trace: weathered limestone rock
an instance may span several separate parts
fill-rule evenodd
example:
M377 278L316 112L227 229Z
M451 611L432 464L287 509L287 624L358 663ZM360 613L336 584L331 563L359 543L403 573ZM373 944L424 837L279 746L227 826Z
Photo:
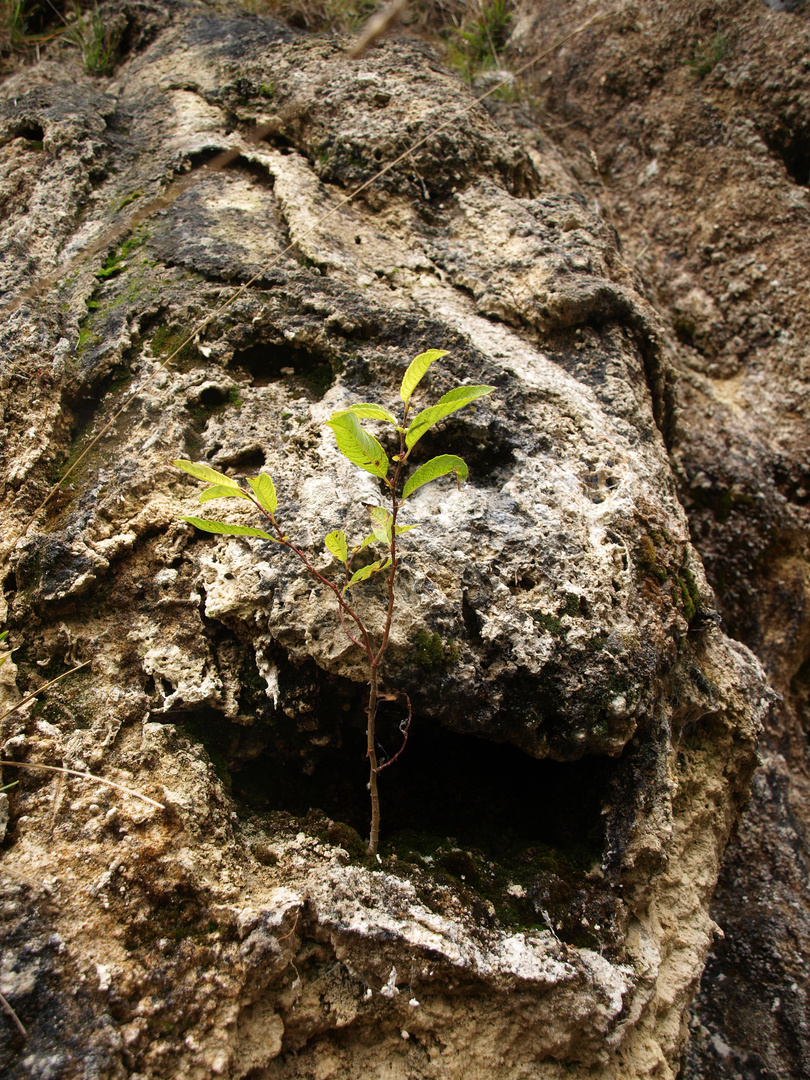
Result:
M696 1080L731 1080L740 1076L800 1077L810 1073L808 1013L810 934L807 869L810 852L810 789L808 785L808 659L810 655L810 594L808 590L808 451L810 439L807 284L810 162L807 117L810 34L807 5L726 1L694 7L681 2L631 7L572 41L546 65L546 135L556 139L586 198L598 200L622 237L625 261L639 272L672 338L671 352L680 376L673 384L671 424L664 431L694 543L715 589L726 632L754 649L781 698L766 727L761 746L763 761L739 835L729 852L713 910L726 935L714 948L702 989L686 1075ZM513 44L525 46L524 58L600 10L596 4L561 5L527 0L517 18Z
M57 53L3 85L3 283L11 294L75 255L186 170L229 148L240 152L230 169L205 173L102 257L78 264L53 291L8 310L2 330L5 386L3 575L20 692L86 657L93 665L2 723L5 758L90 770L160 800L162 811L90 782L17 773L0 867L6 942L0 988L29 1030L27 1042L10 1030L0 1059L8 1077L544 1077L675 1077L688 1011L715 928L707 910L724 847L745 796L770 695L754 655L722 635L661 435L672 423L670 359L657 319L620 256L613 231L578 197L555 190L515 136L504 133L422 46L391 43L352 63L335 44L301 38L268 19L223 15L204 5L121 5L136 46L110 80L91 80ZM386 686L408 691L416 709L411 744L382 782L384 841L379 862L364 859L357 832L366 830L361 662L339 630L329 598L268 542L197 535L179 519L198 510L197 487L169 464L176 456L205 460L234 475L273 474L284 527L328 570L322 535L339 524L362 536L374 478L356 478L323 426L333 410L359 398L392 403L408 360L427 346L450 350L429 376L432 395L465 380L494 384L497 393L420 443L425 458L441 447L469 461L469 484L425 487L411 501L419 539L407 548ZM457 110L459 118L347 206L343 196ZM387 704L379 736L391 752L400 715ZM374 623L380 598L371 585L360 601ZM67 484L42 508L53 481L75 463Z

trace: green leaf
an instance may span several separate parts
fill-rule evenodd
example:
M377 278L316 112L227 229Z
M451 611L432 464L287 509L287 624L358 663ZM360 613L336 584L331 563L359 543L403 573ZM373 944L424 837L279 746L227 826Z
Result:
M253 478L248 478L248 482L254 492L259 503L268 514L273 515L277 507L277 497L275 488L271 477L266 474L261 474Z
M418 527L418 523L405 526L396 526L396 536L406 532Z
M391 521L392 515L385 508L376 506L368 506L371 521L373 533L376 539L382 542L391 544Z
M397 421L395 417L387 410L381 406L371 403L358 403L345 410L341 410L332 415L338 416L344 413L349 412L361 418L379 419L384 420L396 425Z
M406 444L409 450L434 425L442 419L477 399L493 392L494 387L483 385L457 387L447 393L436 404L426 409L415 416L408 429L406 436Z
M441 455L431 459L416 470L405 484L402 497L403 501L421 486L450 473L455 473L459 485L467 479L469 470L462 458L455 455Z
M181 459L172 461L172 464L196 478L218 486L223 486L239 490L239 484L231 478L205 465Z
M367 579L382 568L382 561L378 560L358 570L354 573L345 587L344 592L356 584Z
M216 534L250 536L258 537L279 542L275 537L260 529L193 517L184 517L183 520L204 531Z
M333 415L327 425L333 429L339 450L354 464L365 471L384 479L389 469L389 462L382 445L362 428L356 416L349 411Z
M378 538L372 533L364 538L358 546L353 551L353 557L372 543L376 542Z
M327 550L341 562L345 564L348 558L347 539L345 533L341 530L336 530L326 535L324 542Z
M403 378L401 388L401 400L407 404L413 392L433 362L447 354L447 350L437 350L433 349L416 356L409 366Z
M240 489L223 485L216 485L206 489L199 495L199 502L204 503L213 499L229 497L238 497L250 500L249 496Z

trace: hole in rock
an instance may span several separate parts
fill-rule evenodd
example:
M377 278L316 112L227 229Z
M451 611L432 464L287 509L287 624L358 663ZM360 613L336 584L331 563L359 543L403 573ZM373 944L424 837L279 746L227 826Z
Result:
M498 485L503 481L501 471L515 464L514 449L507 432L502 425L493 422L485 432L478 429L472 430L466 421L450 418L439 430L431 429L418 443L412 458L414 465L419 465L433 457L442 454L455 454L462 457L470 471L470 479L480 486Z
M320 400L333 383L336 372L335 366L326 359L286 344L260 343L234 353L232 365L241 368L249 374L254 386L266 386L283 380L299 391L303 391L316 400Z
M219 386L212 385L204 388L200 391L199 398L200 404L205 407L212 408L225 402L228 398L229 389Z
M810 126L799 125L794 127L782 123L773 131L765 133L764 138L771 151L782 160L791 179L798 185L806 186L810 185Z
M44 136L44 130L41 125L32 122L30 123L24 123L14 128L13 133L14 137L21 138L31 142L42 143Z
M266 457L261 448L254 446L249 446L245 448L231 452L220 456L217 465L237 468L247 474L256 474L266 465Z
M604 860L606 844L604 806L610 805L622 761L590 756L572 764L535 759L512 746L450 731L417 713L402 757L380 773L382 820L380 854L387 871L407 876L430 909L451 914L466 909L485 925L553 927L564 942L611 951L622 941L625 914L620 893L593 868ZM267 696L265 683L247 666L242 670L241 723L210 709L178 707L165 716L195 743L202 743L221 780L252 829L264 828L267 843L255 844L257 860L268 865L282 856L272 850L277 838L300 830L345 848L351 860L366 861L370 821L363 686L321 672L311 664L288 664L278 655L276 708ZM378 712L377 733L381 760L400 749L401 702L382 702Z
M557 849L574 862L590 864L601 857L604 841L603 803L618 764L614 759L587 757L571 764L535 759L513 746L455 733L416 715L406 747L399 759L380 773L383 849L395 843L399 834L448 838L499 859L509 849L535 844ZM344 714L341 746L327 745L299 754L273 750L271 729L241 728L212 712L189 720L187 731L204 742L215 765L225 768L233 797L246 808L262 811L286 811L300 818L317 809L367 838L370 818L364 733L359 706ZM397 728L402 712L396 703L382 703L378 716L378 745L381 760L396 753L402 742Z

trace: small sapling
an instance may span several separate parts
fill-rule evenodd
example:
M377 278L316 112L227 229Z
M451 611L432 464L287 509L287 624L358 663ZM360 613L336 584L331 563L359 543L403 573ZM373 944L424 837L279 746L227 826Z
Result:
M369 854L377 853L380 829L379 771L398 757L407 739L411 708L406 694L407 717L400 726L404 741L396 755L382 765L378 761L375 736L376 707L381 697L400 696L401 692L386 694L381 687L381 668L389 643L396 598L400 536L417 526L399 523L400 513L406 500L423 485L452 474L460 484L469 476L466 463L454 454L439 454L410 472L409 458L417 442L442 419L491 393L494 387L482 385L460 385L409 419L413 393L433 362L447 354L445 350L428 350L411 361L401 384L401 420L378 404L359 403L334 413L328 422L341 452L353 465L379 479L385 505L368 505L371 532L352 548L344 530L337 528L324 537L325 548L343 566L338 580L333 580L314 566L314 557L292 540L278 520L276 488L269 474L247 478L248 491L236 481L204 464L176 459L172 464L209 485L200 495L200 503L219 498L235 498L250 501L269 522L267 530L194 517L182 519L209 533L262 538L294 553L310 574L333 592L339 621L347 637L365 653L368 674L367 749L370 773L371 819ZM382 633L375 638L351 597L354 590L378 573L384 575L386 600ZM389 458L381 442L361 425L363 419L386 422L392 428L397 451ZM354 570L354 560L368 547L376 557Z

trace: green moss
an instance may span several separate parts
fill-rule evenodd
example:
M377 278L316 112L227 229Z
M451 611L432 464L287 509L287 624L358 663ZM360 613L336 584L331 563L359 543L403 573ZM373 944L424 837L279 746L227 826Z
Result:
M413 646L411 657L412 662L420 667L429 669L447 666L450 663L458 662L459 654L457 646L453 642L444 643L438 633L431 633L426 630L419 630L412 637Z
M686 620L690 623L701 606L700 596L696 580L693 573L688 568L683 568L677 580L680 596L673 588L673 600L677 603L678 598L682 601Z
M332 844L342 847L352 857L363 861L368 854L368 846L355 829L344 822L331 822L326 831L326 839Z
M173 360L180 364L199 360L198 351L192 342L185 342L187 332L175 330L168 327L160 327L154 333L150 343L151 349L155 357L168 357L175 353Z
M130 254L145 243L145 236L134 234L126 240L118 251L113 252L108 255L101 269L95 276L100 280L107 280L119 274L125 267L125 261Z
M654 568L657 556L655 547L650 537L646 535L639 540L636 549L638 567L644 574L648 573Z
M565 606L563 610L565 614L573 617L579 613L580 603L580 599L579 595L571 593L565 593Z
M587 641L587 648L591 651L598 652L603 650L609 638L608 632L604 630L601 630Z
M95 347L101 344L101 337L86 325L81 325L79 331L79 337L77 343L77 353L81 354L89 347Z
M667 533L657 530L652 530L639 538L635 547L636 563L640 577L652 576L661 583L667 580L669 573L667 569L660 560L658 547L666 543L668 539Z
M417 889L423 904L443 913L450 898L449 914L455 901L474 914L481 925L497 923L502 926L524 929L546 929L548 916L566 942L600 948L613 945L610 908L614 901L606 887L589 884L587 876L593 863L593 853L576 850L566 853L539 843L508 845L501 840L492 850L462 847L453 840L411 830L404 830L384 840L381 849L384 867L388 872L407 876ZM586 914L603 927L600 932L583 925L582 917Z
M138 199L143 197L143 191L134 191L123 199L118 205L117 210L120 211Z
M532 620L542 629L553 636L559 636L562 632L562 626L561 617L556 614L539 611L531 612Z
M268 82L262 83L260 87L260 91L261 95L267 98L272 98L275 94L275 84L272 80Z

